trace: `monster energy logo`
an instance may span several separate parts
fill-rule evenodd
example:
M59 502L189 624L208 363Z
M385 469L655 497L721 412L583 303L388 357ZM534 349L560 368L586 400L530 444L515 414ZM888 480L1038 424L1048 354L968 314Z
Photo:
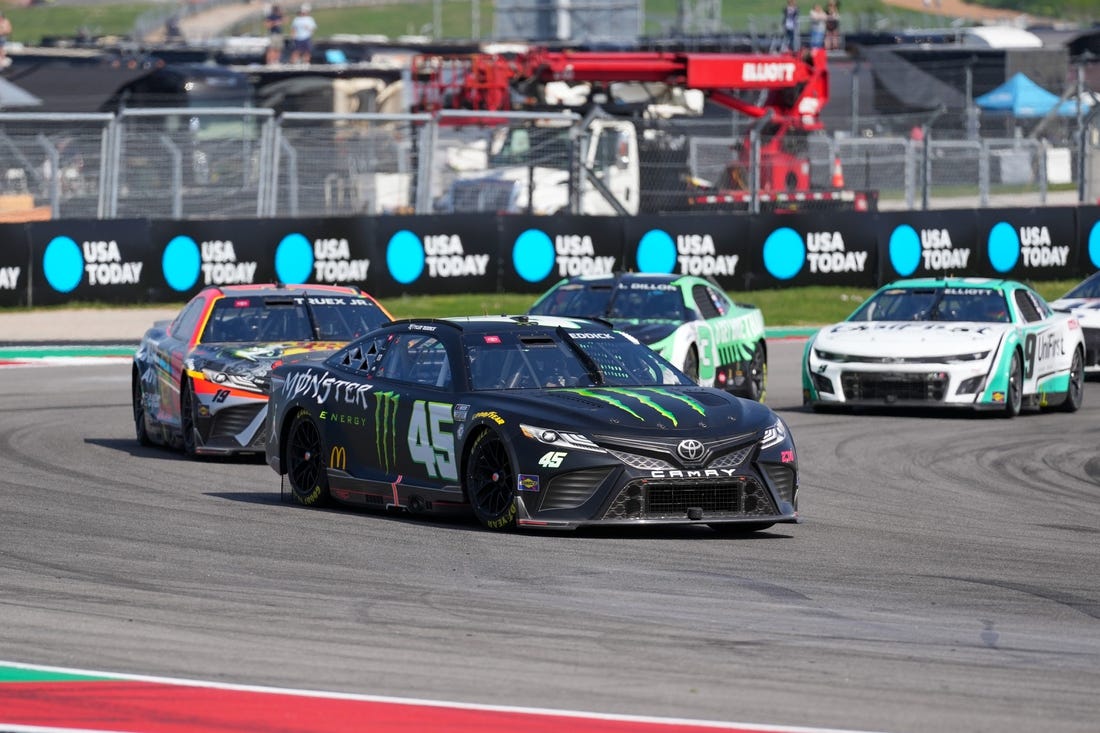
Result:
M636 408L646 407L670 421L673 426L678 426L678 420L673 412L659 403L654 397L669 399L684 404L701 415L706 415L701 403L685 395L654 388L640 389L605 388L598 390L584 389L570 390L580 395L598 400L623 411L642 421L647 420Z
M374 394L376 399L375 414L375 427L376 453L378 462L388 475L397 464L396 448L396 427L399 399L399 395L394 392L379 392Z

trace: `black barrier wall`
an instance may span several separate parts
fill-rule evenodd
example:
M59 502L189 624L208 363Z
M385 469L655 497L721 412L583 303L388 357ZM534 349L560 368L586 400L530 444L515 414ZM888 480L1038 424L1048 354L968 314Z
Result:
M616 217L450 215L246 220L68 220L0 226L0 306L52 305L70 302L139 303L184 302L205 286L260 282L355 284L382 298L404 295L512 292L539 294L563 277L626 270L685 273L712 277L730 292L810 285L840 285L867 288L907 276L989 276L1025 280L1079 279L1100 268L1100 207L1054 207L1046 208L859 213L851 212L747 216L730 214Z

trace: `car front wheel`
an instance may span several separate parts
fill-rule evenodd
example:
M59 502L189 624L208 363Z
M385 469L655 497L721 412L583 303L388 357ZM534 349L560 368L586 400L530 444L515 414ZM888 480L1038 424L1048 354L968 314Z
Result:
M1018 351L1013 351L1009 371L1009 376L1005 399L1004 417L1011 418L1020 414L1022 406L1022 390L1023 372L1021 359Z
M516 476L505 445L498 435L491 431L485 431L475 439L467 461L464 477L464 487L473 512L482 525L491 530L505 530L516 526L517 510L515 494Z
M1084 359L1080 349L1076 349L1072 359L1069 377L1069 384L1066 399L1062 406L1063 411L1075 412L1082 407L1084 391Z
M152 445L152 441L149 435L146 424L144 400L144 392L138 375L135 370L132 380L132 398L133 414L135 429L135 436L138 442L142 446L148 446Z
M189 456L195 456L197 452L197 446L195 414L195 399L190 380L185 377L180 388L180 428L184 453Z

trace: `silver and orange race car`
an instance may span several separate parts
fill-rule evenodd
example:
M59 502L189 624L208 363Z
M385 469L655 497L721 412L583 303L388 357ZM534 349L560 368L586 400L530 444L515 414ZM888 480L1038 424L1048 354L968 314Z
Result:
M348 342L392 320L385 308L360 288L328 285L280 286L275 283L205 288L184 306L173 321L158 322L145 333L134 355L132 374L132 403L136 437L142 445L159 444L182 449L189 455L263 453L266 440L265 425L270 370L279 363L339 349Z

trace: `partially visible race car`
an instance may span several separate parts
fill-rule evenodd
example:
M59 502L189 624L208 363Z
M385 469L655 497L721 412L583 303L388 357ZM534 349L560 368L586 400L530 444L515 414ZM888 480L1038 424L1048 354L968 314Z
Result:
M304 354L331 351L393 319L374 298L355 287L320 285L287 286L260 284L205 288L183 307L174 320L156 323L144 335L132 362L132 401L136 438L142 445L159 444L182 448L188 455L263 453L266 438L263 428L268 398L269 372L273 365Z
M526 315L396 321L377 330L323 360L281 365L273 370L266 459L275 471L288 477L292 497L305 506L333 501L367 508L474 515L486 528L570 529L587 525L706 524L720 532L743 533L764 529L778 522L797 522L798 474L794 442L786 423L768 407L692 381L638 340L595 321Z
M1082 328L1085 342L1085 373L1100 373L1100 270L1084 280L1061 297L1051 303L1051 307L1059 311L1067 312L1076 317Z
M537 300L528 313L576 318L598 318L608 321L617 329L629 333L662 355L700 385L722 388L749 399L764 401L767 378L767 353L762 312L755 306L733 302L722 289L710 280L688 275L641 273L616 273L609 275L571 277L558 282Z
M979 278L922 278L894 281L874 293L847 320L821 329L805 346L802 374L804 402L816 408L835 406L900 406L945 407L999 410L1011 418L1023 409L1056 406L1071 412L1082 406L1085 346L1081 327L1075 317L1054 311L1035 290L1015 281Z

